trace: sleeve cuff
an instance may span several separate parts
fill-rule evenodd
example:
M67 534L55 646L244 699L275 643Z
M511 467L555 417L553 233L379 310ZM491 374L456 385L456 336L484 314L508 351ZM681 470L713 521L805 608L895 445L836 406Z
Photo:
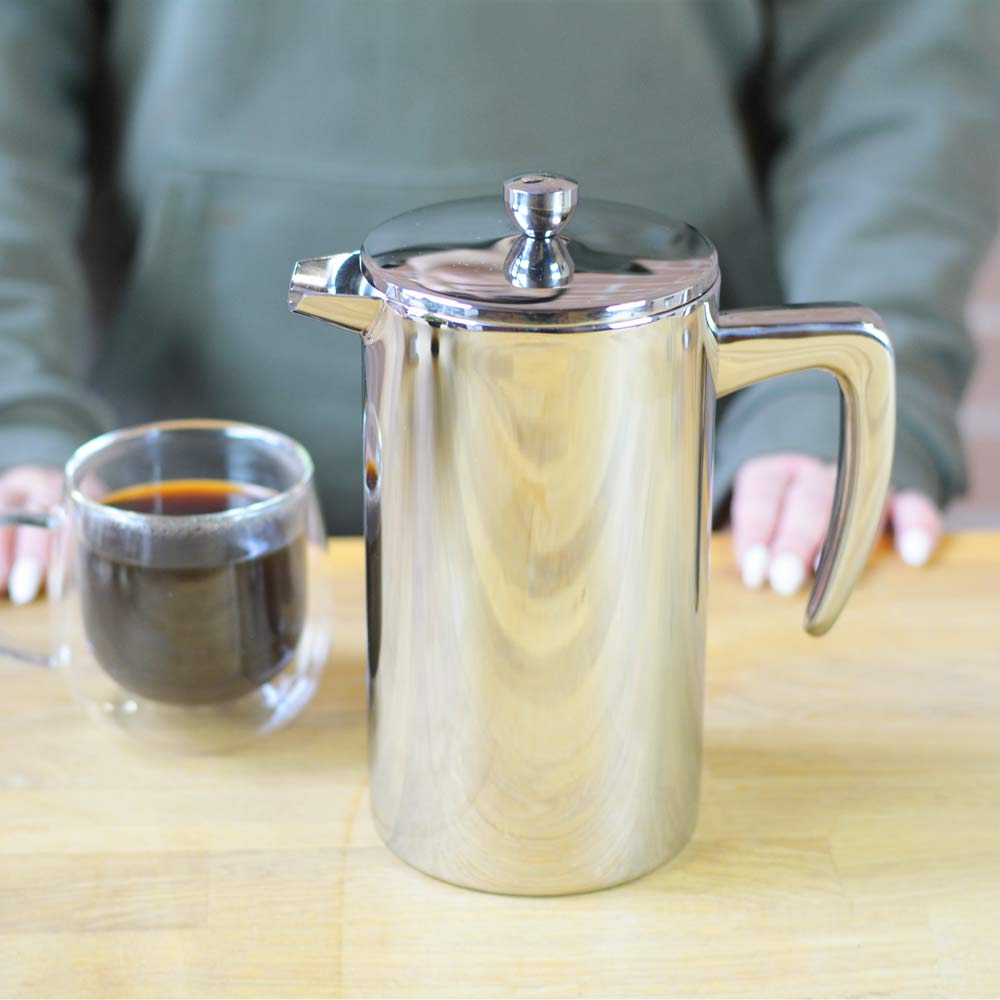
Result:
M925 446L909 431L897 424L892 480L893 487L898 490L915 490L929 497L940 510L955 496L964 491L965 487L964 481L949 484Z
M53 427L35 427L27 428L5 427L0 429L0 471L23 464L49 466L61 468L77 448L95 435L89 433Z
M62 467L80 445L114 426L113 412L105 403L82 387L68 384L54 377L35 375L0 386L0 470L26 464Z

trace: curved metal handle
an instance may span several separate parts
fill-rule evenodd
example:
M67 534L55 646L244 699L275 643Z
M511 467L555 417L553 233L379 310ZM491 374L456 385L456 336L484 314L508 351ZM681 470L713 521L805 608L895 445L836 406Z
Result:
M59 517L54 514L36 514L24 512L10 513L0 513L0 527L8 526L23 527L36 527L52 530L59 524ZM51 655L33 652L0 643L0 656L8 656L15 659L43 666L55 666L55 660Z
M721 396L770 377L808 369L825 369L836 377L843 399L837 483L830 525L807 609L805 629L814 636L823 634L834 624L861 572L880 529L890 479L895 433L895 374L892 349L880 317L873 311L856 305L809 305L728 312L709 318L718 348L714 365L717 395Z

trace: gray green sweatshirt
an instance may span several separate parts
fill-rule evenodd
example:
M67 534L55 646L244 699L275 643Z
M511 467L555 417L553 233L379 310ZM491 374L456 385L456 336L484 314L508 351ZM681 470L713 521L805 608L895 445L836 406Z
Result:
M357 531L360 525L360 342L334 328L289 316L285 292L294 259L353 249L381 219L427 202L497 191L502 177L542 168L575 176L586 195L629 201L694 223L721 249L723 306L852 299L882 311L896 348L900 388L895 482L945 502L965 485L955 412L974 357L962 321L962 304L976 265L992 235L1000 148L1000 90L994 52L1000 43L1000 4L994 0L247 0L4 0L0 5L0 468L24 462L61 464L76 445L110 425L171 416L217 416L265 423L298 437L313 453L330 530ZM837 440L836 392L827 375L775 379L725 402L719 421L716 498L723 501L738 464L755 454L790 449L833 459Z

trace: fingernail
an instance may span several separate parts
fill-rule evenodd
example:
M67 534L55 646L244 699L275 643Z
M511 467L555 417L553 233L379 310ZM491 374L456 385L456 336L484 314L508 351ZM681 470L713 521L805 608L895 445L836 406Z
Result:
M769 558L769 550L764 544L756 544L748 548L743 558L741 568L742 580L745 586L751 589L759 589L766 581Z
M8 582L8 592L11 602L16 605L21 605L29 603L37 596L43 579L44 567L38 560L31 558L19 558L13 563Z
M910 566L919 567L927 563L933 551L933 540L929 533L920 529L911 529L904 532L897 540L897 547L903 561Z
M769 574L769 581L773 590L783 596L792 596L799 590L805 579L805 567L802 560L796 555L787 553L779 556L771 562Z

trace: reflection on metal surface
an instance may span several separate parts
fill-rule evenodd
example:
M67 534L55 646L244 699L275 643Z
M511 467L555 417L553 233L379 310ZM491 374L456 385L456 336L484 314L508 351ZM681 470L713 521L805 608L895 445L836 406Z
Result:
M383 308L365 335L365 447L371 797L377 828L395 853L429 874L466 886L507 893L554 894L605 887L641 875L676 854L693 831L698 801L714 397L759 379L817 365L835 372L846 392L845 466L807 627L822 632L837 616L877 529L891 460L894 397L891 353L874 314L849 310L778 310L717 316L713 300L643 325L594 332L478 331L432 323Z
M433 326L383 311L366 345L366 426L377 416L381 446L380 496L367 502L369 593L377 595L378 623L370 635L371 796L378 828L390 846L413 865L452 882L501 892L557 893L596 888L632 878L662 863L685 843L695 823L699 781L704 616L710 470L705 438L707 370L705 310L607 334L492 333Z
M397 855L430 874L466 886L505 893L557 894L605 887L638 876L675 855L693 831L698 802L714 398L770 376L818 366L834 373L845 395L845 428L834 514L807 617L809 631L825 632L841 609L878 529L890 471L895 412L892 354L877 315L856 307L805 307L718 315L716 251L695 230L625 206L565 199L557 192L515 192L514 218L551 239L514 232L499 199L476 199L419 210L379 226L360 253L301 262L293 277L289 306L364 334L364 421L371 799L378 830ZM573 269L565 283L543 288L553 246Z
M505 198L473 198L424 207L383 223L366 238L359 259L364 278L390 302L409 315L431 317L469 329L520 328L579 329L648 321L707 295L717 279L717 255L711 243L693 227L636 207L577 196L574 182L545 175L533 175L545 181L529 192L531 176L506 181ZM547 280L531 280L532 273Z
M557 236L549 239L523 237L514 241L505 261L505 267L511 285L523 289L564 287L572 281L574 274L574 262L562 239Z

